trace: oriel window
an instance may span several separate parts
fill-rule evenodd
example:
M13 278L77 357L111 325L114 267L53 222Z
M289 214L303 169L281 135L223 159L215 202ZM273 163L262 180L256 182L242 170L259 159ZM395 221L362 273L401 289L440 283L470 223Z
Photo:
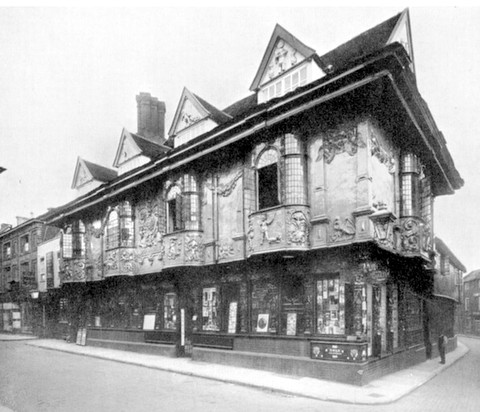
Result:
M257 189L258 209L260 210L276 206L280 204L279 176L278 153L276 149L270 148L263 152L260 156L257 162Z
M166 210L167 222L167 232L171 233L172 232L183 229L183 220L182 216L183 212L182 203L183 205L183 199L180 187L174 184L169 190L167 194Z

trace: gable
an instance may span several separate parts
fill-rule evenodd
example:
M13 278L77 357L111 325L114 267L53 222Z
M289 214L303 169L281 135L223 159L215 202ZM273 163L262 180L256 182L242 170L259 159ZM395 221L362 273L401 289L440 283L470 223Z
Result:
M208 112L197 99L194 94L190 92L187 88L184 88L171 125L169 132L169 136L175 135L179 132L193 125L208 116Z
M196 123L202 119L206 115L200 111L192 102L189 98L185 96L180 112L180 113L175 129L175 133L176 133Z
M88 168L82 158L77 158L77 164L75 169L74 176L72 183L72 189L77 189L81 187L94 180L94 179Z
M127 162L133 158L141 154L141 151L134 141L130 133L125 129L123 129L122 132L117 150L117 151L113 165L114 167L118 167L123 164Z
M409 56L412 62L412 71L414 71L414 61L412 40L411 35L410 20L409 16L408 9L407 9L402 12L400 17L387 42L389 44L397 42L401 44L405 49Z
M284 40L280 38L276 41L276 45L273 49L269 60L260 82L260 86L279 76L289 69L295 66L304 60L305 60L305 56L303 55Z
M301 42L294 36L277 23L273 32L250 89L252 91L257 91L260 85L272 80L293 67L305 60L315 56L315 50L307 46Z

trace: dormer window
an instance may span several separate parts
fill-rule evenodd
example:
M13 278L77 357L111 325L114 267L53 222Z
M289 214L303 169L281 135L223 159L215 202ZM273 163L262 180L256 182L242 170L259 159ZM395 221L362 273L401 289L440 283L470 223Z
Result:
M276 206L280 204L280 193L279 164L278 166L279 156L278 151L272 147L264 151L259 157L257 161L257 189L258 209L260 210Z

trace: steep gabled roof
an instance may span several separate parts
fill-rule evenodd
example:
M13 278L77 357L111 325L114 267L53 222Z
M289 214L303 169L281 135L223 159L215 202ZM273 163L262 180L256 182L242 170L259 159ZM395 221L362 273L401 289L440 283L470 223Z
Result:
M103 166L84 160L84 162L87 167L95 180L103 182L108 182L115 179L117 176L117 172L113 170Z
M325 54L319 58L323 67L327 68L329 72L338 70L360 59L381 49L387 45L400 19L409 10L406 10L355 37Z
M175 134L177 126L181 119L185 106L186 102L189 102L200 117L198 119L194 119L192 124L207 118L211 118L217 125L229 120L231 116L218 109L203 99L189 91L187 88L184 88L178 105L168 134L171 136Z
M97 164L90 162L78 157L73 179L72 184L72 188L76 188L80 187L84 184L89 182L93 180L104 183L109 182L113 180L117 177L117 172L113 170Z
M116 155L113 164L114 168L118 166L131 158L141 155L145 156L151 159L153 159L162 154L172 149L169 147L137 134L132 133L124 128L121 135L117 149ZM122 160L122 154L127 150L133 151L133 153L127 153L130 157Z
M478 269L471 272L465 276L463 278L463 282L465 282L480 279L480 269Z
M240 116L247 111L251 109L257 105L257 97L255 93L254 93L230 105L223 110L223 112L228 114L233 118Z
M259 87L262 77L265 72L275 47L279 39L283 40L307 59L315 55L315 50L307 46L294 36L278 24L276 24L259 67L250 88L251 92L255 90Z

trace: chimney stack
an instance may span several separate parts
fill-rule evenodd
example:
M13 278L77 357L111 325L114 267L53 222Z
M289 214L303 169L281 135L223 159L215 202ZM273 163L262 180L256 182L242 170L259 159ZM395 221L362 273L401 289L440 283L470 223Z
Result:
M156 142L162 144L165 142L165 103L160 101L156 97L152 97L149 93L141 93L136 96L137 106L137 134Z

